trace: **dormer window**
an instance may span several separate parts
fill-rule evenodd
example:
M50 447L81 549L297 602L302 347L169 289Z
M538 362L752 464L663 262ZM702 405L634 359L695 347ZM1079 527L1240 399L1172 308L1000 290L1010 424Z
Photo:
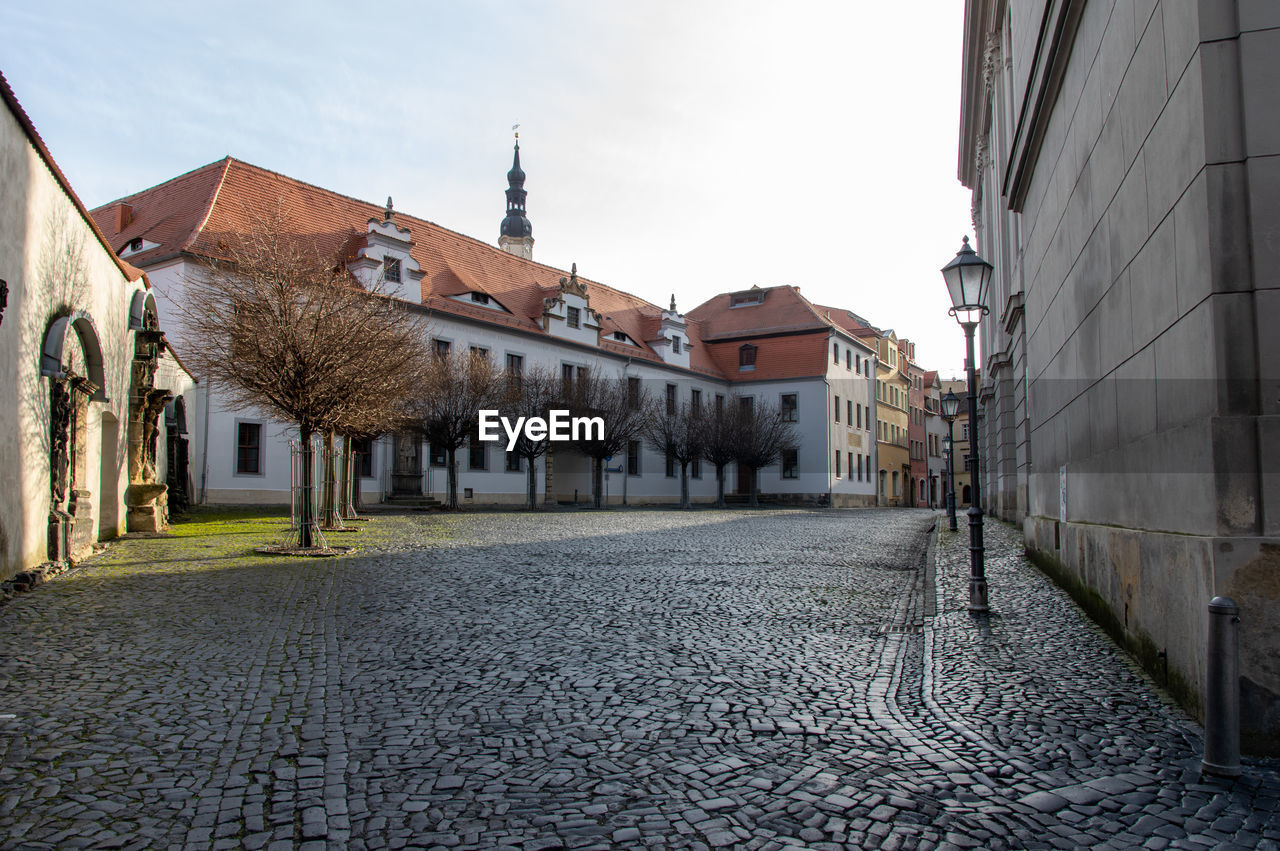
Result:
M569 328L579 328L581 323L580 314L580 309L575 307L568 307L566 310L566 322Z
M747 291L730 294L730 307L736 307L761 304L764 300L765 290L755 289Z
M739 348L739 371L754 370L756 361L757 346L749 344L745 344Z
M672 344L672 348L673 354L680 354L681 352L682 339L678 336L674 336L671 338Z
M130 241L127 250L132 253L141 251L143 247L143 240L140 236Z
M401 272L401 260L387 257L384 261L384 278L387 282L400 283L402 279Z
M487 294L479 292L471 292L470 297L471 301L479 304L486 305L490 304L490 298Z
M612 336L613 340L619 342L625 343L628 342L628 336L623 332L619 331L615 331Z

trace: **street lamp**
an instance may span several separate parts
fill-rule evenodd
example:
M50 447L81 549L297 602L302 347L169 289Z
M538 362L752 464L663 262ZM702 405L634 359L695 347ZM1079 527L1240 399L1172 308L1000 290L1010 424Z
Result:
M954 447L953 424L959 413L960 400L951 389L940 401L941 414L948 426L948 433L945 444L947 459L948 481L948 490L946 496L949 530L953 532L957 531L957 520L955 510L955 494Z
M958 254L941 270L952 302L949 313L957 319L966 334L966 360L969 418L969 457L972 501L968 510L970 537L970 599L968 610L973 615L985 615L989 612L984 564L983 529L983 513L981 508L978 437L977 432L977 395L974 347L974 334L981 316L989 311L984 302L994 267L978 256L970 246L966 235Z

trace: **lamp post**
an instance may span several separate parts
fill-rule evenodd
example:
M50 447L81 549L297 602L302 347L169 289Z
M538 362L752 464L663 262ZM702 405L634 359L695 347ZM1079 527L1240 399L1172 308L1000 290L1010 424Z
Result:
M981 316L986 313L985 298L993 267L974 252L965 236L958 254L941 270L952 302L949 314L955 317L963 329L966 337L966 362L970 432L969 457L972 498L968 511L970 538L970 599L968 610L972 615L985 615L989 612L984 563L983 528L983 513L981 508L978 437L977 432L977 397L974 335Z
M957 532L957 520L955 510L955 492L954 447L953 424L959 413L960 400L955 395L952 389L940 400L941 413L948 426L948 433L946 441L947 466L948 474L947 511L950 531Z

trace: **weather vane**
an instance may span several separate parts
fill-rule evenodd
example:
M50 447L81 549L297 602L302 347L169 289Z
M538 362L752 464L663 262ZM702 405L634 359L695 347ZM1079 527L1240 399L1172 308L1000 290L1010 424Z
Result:
M518 140L519 136L518 130L521 124L517 123L512 126L512 130L514 133L515 139Z

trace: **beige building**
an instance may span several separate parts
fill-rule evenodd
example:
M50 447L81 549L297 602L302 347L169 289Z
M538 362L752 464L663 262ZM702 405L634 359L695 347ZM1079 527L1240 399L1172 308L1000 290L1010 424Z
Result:
M875 341L878 352L876 391L877 411L876 432L879 463L877 485L878 504L885 506L909 506L911 474L911 459L909 437L908 393L910 385L907 375L907 359L901 351L896 333L892 329L878 334Z
M978 252L996 268L981 336L983 357L982 494L989 512L1023 523L1028 549L1158 676L1186 705L1199 712L1203 704L1208 601L1215 595L1228 595L1241 606L1240 655L1245 746L1280 751L1280 447L1280 240L1280 129L1274 86L1280 78L1280 5L1242 0L968 0L965 15L959 177L971 190Z

